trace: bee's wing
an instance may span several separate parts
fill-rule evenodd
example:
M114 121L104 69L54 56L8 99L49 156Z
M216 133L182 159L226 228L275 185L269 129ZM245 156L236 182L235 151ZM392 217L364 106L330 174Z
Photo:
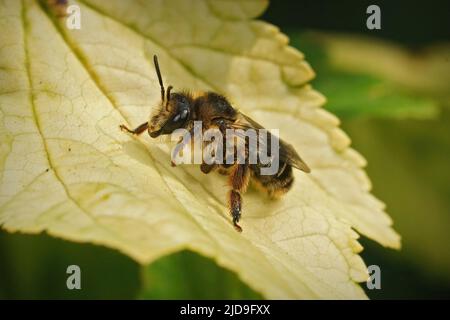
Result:
M311 172L310 168L298 154L292 145L287 143L280 139L279 138L280 144L280 160L283 161L287 162L289 164L293 167L303 171L307 173Z
M280 162L285 162L293 167L308 173L311 171L307 164L306 164L298 154L292 145L285 142L281 139L270 133L270 139L278 139L279 143L279 158ZM239 117L237 121L232 124L233 129L250 129L248 128L257 129L264 129L264 127L249 117L240 112L241 117Z

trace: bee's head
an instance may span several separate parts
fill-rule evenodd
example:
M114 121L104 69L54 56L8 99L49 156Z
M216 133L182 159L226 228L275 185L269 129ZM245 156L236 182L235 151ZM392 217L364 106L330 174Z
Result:
M161 135L170 134L175 130L180 128L184 128L189 118L191 111L192 99L189 94L175 92L171 94L172 86L167 87L167 93L165 91L156 54L154 57L154 62L156 71L161 89L161 103L158 109L151 115L149 122L149 133L152 138L155 138Z

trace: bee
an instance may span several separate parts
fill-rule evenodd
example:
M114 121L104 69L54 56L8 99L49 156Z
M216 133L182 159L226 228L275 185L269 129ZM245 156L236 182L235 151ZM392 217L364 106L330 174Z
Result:
M150 137L155 138L161 135L168 135L181 128L192 131L194 121L201 121L204 129L217 128L225 137L228 129L253 129L258 132L263 126L234 108L224 96L214 92L201 92L194 94L188 91L172 92L173 87L169 86L165 90L158 61L156 54L153 58L161 92L161 102L148 120L132 130L124 125L120 126L121 130L138 136L147 130ZM309 173L310 169L290 144L269 133L268 146L277 138L278 146L278 171L271 175L264 175L260 170L268 165L258 162L253 164L248 162L238 163L209 164L202 162L199 169L205 174L215 171L228 176L229 191L227 200L234 227L240 233L242 229L239 224L242 212L242 196L246 191L250 181L258 189L265 193L271 198L279 198L290 190L294 182L293 168ZM245 143L244 151L248 159L248 143Z

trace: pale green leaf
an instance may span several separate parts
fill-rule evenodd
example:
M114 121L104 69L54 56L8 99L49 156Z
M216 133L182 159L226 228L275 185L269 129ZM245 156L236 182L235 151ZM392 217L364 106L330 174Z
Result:
M384 205L369 193L370 183L364 171L365 160L349 146L350 140L338 127L339 119L320 108L325 99L306 84L314 75L301 53L287 46L287 38L273 26L251 19L266 8L266 1L251 0L243 1L78 1L81 8L81 30L70 30L65 27L65 19L56 17L43 5L33 0L0 2L0 111L0 128L2 143L0 158L0 223L6 230L33 233L45 232L69 240L99 244L117 249L144 264L181 249L188 249L214 259L219 265L236 272L242 280L268 298L365 298L364 292L357 283L366 279L366 267L357 253L362 249L352 228L386 246L399 247L399 237L391 228L391 220L384 211ZM150 57L157 53L166 81L178 89L211 89L227 95L233 104L269 128L281 128L280 135L294 145L313 170L310 176L297 171L294 189L282 201L271 201L252 189L245 196L241 235L234 230L227 212L225 178L216 174L203 175L196 166L170 167L169 145L144 135L134 139L117 128L122 122L134 126L144 122L159 99L159 89Z

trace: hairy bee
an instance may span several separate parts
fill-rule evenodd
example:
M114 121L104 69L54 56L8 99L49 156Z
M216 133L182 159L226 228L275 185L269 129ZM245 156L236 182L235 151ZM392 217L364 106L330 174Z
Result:
M242 113L233 108L225 97L214 92L203 92L195 94L188 92L172 92L172 85L165 90L157 58L154 55L154 63L161 90L161 101L159 106L151 115L149 121L145 122L132 130L123 125L119 126L121 129L137 136L147 130L151 138L155 138L161 135L171 134L174 130L182 128L192 131L194 121L201 121L204 129L217 128L225 136L228 129L264 129L261 125ZM242 194L246 192L250 181L259 189L267 194L272 198L278 198L287 192L291 187L294 181L293 168L309 173L310 169L297 153L293 147L275 136L269 133L268 145L277 138L279 167L276 173L269 175L263 175L260 170L268 164L246 162L238 163L208 164L204 162L200 165L201 171L206 174L216 170L220 173L228 175L228 181L230 189L228 196L228 203L234 226L239 232L243 230L238 223L240 219L242 210ZM248 142L244 151L248 159Z

